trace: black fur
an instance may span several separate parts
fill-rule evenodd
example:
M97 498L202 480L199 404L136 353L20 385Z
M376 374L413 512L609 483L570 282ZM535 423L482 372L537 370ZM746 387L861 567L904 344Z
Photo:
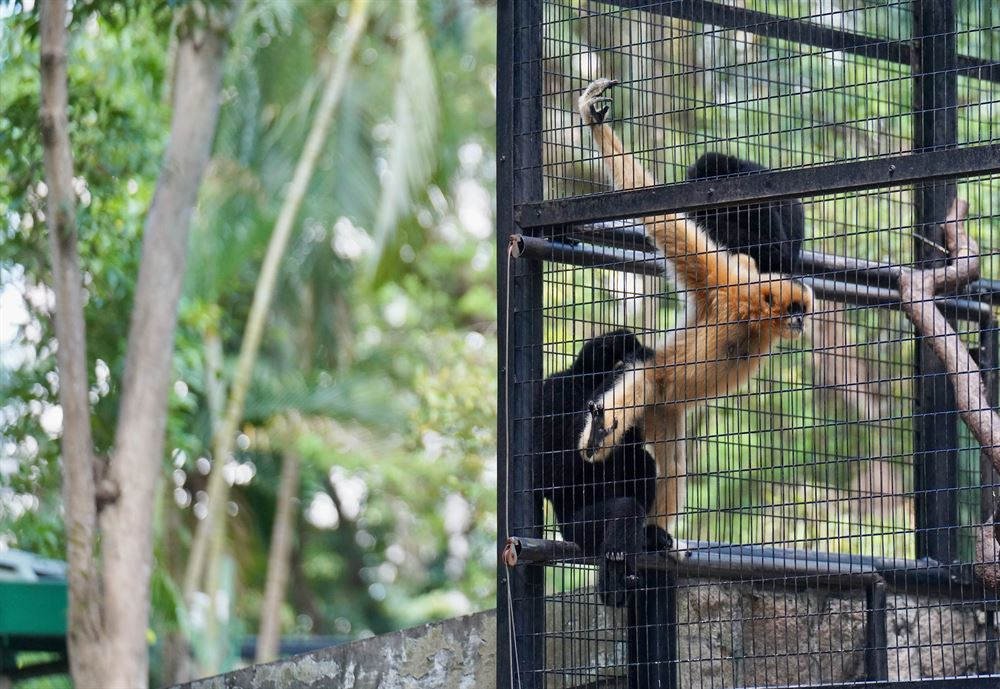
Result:
M656 469L653 457L646 451L640 430L632 428L605 461L591 464L583 460L578 450L578 443L586 418L588 402L612 385L621 363L649 359L653 352L643 346L632 332L620 330L597 337L585 343L571 367L546 379L542 387L542 411L536 428L542 440L535 485L552 504L563 537L581 547L586 555L598 559L600 568L599 592L606 604L620 606L625 604L629 590L640 584L636 569L636 557L640 552L668 549L671 544L670 538L662 529L644 524L654 497Z
M799 269L798 261L804 234L805 221L803 204L797 199L692 212L688 215L718 243L732 251L748 254L756 260L759 271L794 273ZM768 168L753 162L716 152L709 152L701 156L689 169L687 175L689 180L695 180L764 171Z

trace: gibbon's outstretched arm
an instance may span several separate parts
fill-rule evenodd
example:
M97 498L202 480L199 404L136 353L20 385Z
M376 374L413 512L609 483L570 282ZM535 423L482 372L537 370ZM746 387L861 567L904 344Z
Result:
M678 212L643 218L645 232L673 265L678 278L688 290L694 309L686 325L671 333L666 343L656 351L652 365L642 361L624 369L616 384L591 403L579 446L585 459L600 462L631 428L646 421L646 411L656 408L656 417L673 416L731 392L746 382L779 339L796 337L802 333L803 318L812 308L812 292L801 283L775 275L760 275L752 258L743 254L732 254L719 247L692 221ZM655 184L654 178L628 153L612 129L604 121L612 100L603 94L618 82L601 78L590 85L578 102L582 121L590 127L603 162L618 189L634 189ZM669 433L647 427L645 435L649 442L670 441ZM674 426L657 422L655 426Z
M673 262L678 277L689 290L699 313L708 307L714 293L707 288L732 284L741 278L745 283L748 271L756 272L756 263L746 254L731 254L719 246L692 221L682 214L672 213L642 219L647 233L662 253ZM617 190L627 190L655 186L655 178L627 152L619 138L604 120L610 108L611 97L602 95L619 81L602 78L593 82L579 99L578 106L583 122L590 127L596 146Z

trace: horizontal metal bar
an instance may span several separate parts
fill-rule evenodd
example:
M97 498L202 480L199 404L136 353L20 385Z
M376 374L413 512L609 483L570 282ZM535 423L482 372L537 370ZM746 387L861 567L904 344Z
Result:
M665 213L705 209L789 198L798 198L874 188L965 177L1000 172L1000 143L957 149L940 150L786 170L776 170L752 174L580 196L519 205L515 208L514 220L522 229L566 226L604 220L647 217Z
M754 582L765 581L781 583L791 588L821 588L860 589L883 583L895 590L923 595L939 595L950 599L994 605L999 602L997 593L989 591L973 578L969 567L962 565L942 565L930 560L917 561L898 558L877 558L864 556L696 541L687 541L685 550L664 554L643 554L638 557L638 567L646 569L669 570L684 578L734 579ZM519 556L510 566L521 564L594 563L594 559L585 557L580 549L572 542L542 539L518 538L516 546Z
M888 61L909 66L913 63L910 43L863 35L827 27L811 22L704 0L684 0L651 3L647 0L605 0L606 4L617 6L623 9L634 9L697 23L708 24L726 29L737 29L748 33L805 45L857 55L867 58ZM1000 64L984 59L961 55L957 59L958 73L973 78L1000 82Z
M509 567L515 566L520 563L541 563L579 558L581 553L577 545L569 541L559 541L535 538L511 537L507 539L503 557L505 564Z
M567 236L574 240L621 249L638 251L655 252L656 248L643 229L637 229L632 225L625 227L619 227L614 221L606 223L590 223L573 227L568 230Z
M901 266L851 257L846 257L803 249L799 255L800 273L846 283L867 285L897 289ZM613 223L595 223L572 227L568 234L571 239L609 247L635 251L655 252L655 248L643 231L630 228L615 227ZM972 300L986 302L994 306L1000 306L1000 280L981 279L967 285L958 293Z
M811 287L817 298L863 307L876 307L898 310L902 308L900 294L895 290L861 284L857 284L806 276L800 276L800 280ZM934 300L946 317L979 323L992 319L992 309L988 303L961 298L938 296Z
M844 566L836 562L804 559L789 559L782 556L751 552L735 553L709 548L693 548L667 555L647 553L638 556L637 561L640 569L671 571L682 577L727 579L737 577L744 581L781 580L790 587L823 588L831 587L861 589L884 580L872 567ZM516 547L522 555L522 561L534 564L548 564L561 561L587 560L577 546L571 542L524 538L518 538Z
M996 280L983 279L971 283L964 288L961 293L966 295L970 298L988 302L995 306L1000 304L1000 281Z
M704 541L687 542L693 548L736 555L744 553L761 557L775 557L787 559L814 561L820 563L836 563L840 566L871 569L879 573L891 588L912 592L949 591L952 597L995 601L996 595L987 593L984 587L973 575L970 564L942 564L930 559L915 560L902 558L879 557L819 551L807 551L751 545L741 545Z
M582 244L568 244L524 235L516 234L511 236L511 241L514 248L512 254L514 258L531 258L579 266L662 277L667 275L665 259L656 253L596 247Z
M655 276L667 276L666 260L658 253L597 247L584 244L571 244L516 234L511 236L514 258L532 258L577 266ZM901 310L901 298L898 292L887 288L802 275L797 278L811 287L817 298L862 307L878 307ZM959 320L983 323L994 317L989 303L972 298L939 296L934 299L945 315Z
M864 683L856 682L833 684L823 684L823 689L860 689L864 687L870 687L874 689L996 689L1000 684L1000 675L982 675L937 679L927 679L904 681L889 681L873 683Z
M653 276L661 276L666 275L664 258L660 255L646 252L617 249L608 249L590 245L556 242L524 235L512 235L513 258L535 258L584 267L618 270L638 274Z
M796 589L826 589L830 588L863 590L867 587L885 581L874 569L846 566L833 562L824 562L748 554L731 554L697 550L686 551L678 560L671 556L647 554L638 557L639 568L664 569L675 572L678 577L693 578L730 579L776 582L785 587Z
M800 252L799 261L802 274L821 275L825 278L852 283L869 285L894 289L898 288L898 278L902 270L900 266L850 257L846 257L806 250Z

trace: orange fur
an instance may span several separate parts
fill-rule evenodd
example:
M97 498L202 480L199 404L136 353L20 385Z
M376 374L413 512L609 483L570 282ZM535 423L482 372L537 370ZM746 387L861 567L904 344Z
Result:
M733 392L745 384L779 340L796 338L802 331L802 318L812 310L812 293L805 285L779 275L759 273L752 257L725 251L681 213L673 213L643 218L646 233L674 266L676 275L689 292L693 310L684 326L670 333L665 344L657 349L654 362L638 362L623 372L615 385L598 400L598 412L587 421L579 446L588 461L602 461L630 428L643 423L644 437L652 444L659 478L655 507L656 523L669 531L684 506L686 461L683 444L686 411ZM596 105L611 100L601 94L616 83L604 78L593 83L580 99L579 107L584 123L589 125L603 162L618 189L633 189L655 185L655 179L628 153L612 129L602 121L608 109ZM597 447L590 446L595 417L608 432Z

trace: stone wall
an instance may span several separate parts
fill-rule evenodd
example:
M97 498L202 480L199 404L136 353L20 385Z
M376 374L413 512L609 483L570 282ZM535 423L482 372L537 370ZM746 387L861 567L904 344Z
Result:
M678 588L678 645L680 686L686 689L727 689L736 687L805 685L855 680L863 674L864 624L864 594L830 594L812 591L798 593L689 579ZM188 689L340 689L495 689L496 668L496 622L493 610L330 648L184 685ZM985 614L970 607L954 606L943 600L890 594L887 609L889 679L905 680L987 673L990 669ZM601 682L601 687L625 686L626 656L623 612L599 606L594 592L580 591L549 601L546 611L546 689L567 689Z
M751 686L782 686L842 682L860 679L864 672L865 604L864 593L831 594L817 591L794 592L704 581L684 581L678 589L678 628L679 686L689 689L726 689ZM990 672L985 613L937 599L890 594L887 601L888 679L903 680L983 674ZM625 675L627 658L623 631L625 622L623 612L597 606L596 596L575 594L565 602L551 604L547 612L547 662L550 672L546 689L566 689L599 680L605 681ZM579 658L593 657L592 670L581 678Z

